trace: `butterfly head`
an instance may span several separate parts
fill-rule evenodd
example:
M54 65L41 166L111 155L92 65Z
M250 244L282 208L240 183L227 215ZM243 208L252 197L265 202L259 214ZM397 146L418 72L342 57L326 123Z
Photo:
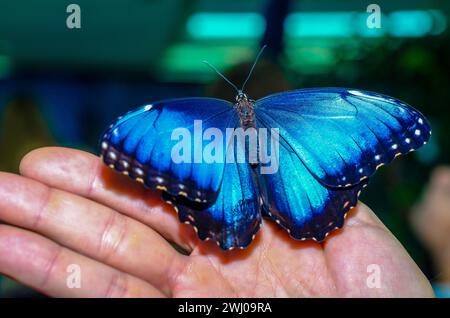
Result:
M237 103L241 103L248 100L248 96L241 90L238 90L238 92L236 96L236 101Z

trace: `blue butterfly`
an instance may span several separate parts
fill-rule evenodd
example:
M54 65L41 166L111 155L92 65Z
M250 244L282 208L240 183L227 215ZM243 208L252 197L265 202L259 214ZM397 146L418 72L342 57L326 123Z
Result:
M372 92L341 88L324 88L302 89L279 93L254 101L232 84L238 92L235 103L213 98L185 98L161 101L134 110L117 119L108 129L101 140L101 153L104 162L112 168L153 189L162 190L162 197L177 209L180 221L193 225L201 240L213 239L222 249L243 248L249 245L262 224L262 216L270 218L287 231L292 238L299 240L313 239L321 242L332 230L342 227L346 213L357 204L358 196L376 170L396 157L421 147L429 140L431 132L429 123L421 113L400 100ZM219 159L211 162L198 161L173 162L173 152L180 140L173 137L174 128L182 128L187 134L196 135L196 121L201 121L203 133L212 128L223 132L220 143L230 150L234 160L228 161L228 151L218 155ZM239 147L243 147L244 155L248 155L248 145L233 143L226 136L226 129L278 128L266 144L279 142L276 173L260 173L261 164L239 161ZM208 140L197 140L194 150L187 157L192 158L209 148Z

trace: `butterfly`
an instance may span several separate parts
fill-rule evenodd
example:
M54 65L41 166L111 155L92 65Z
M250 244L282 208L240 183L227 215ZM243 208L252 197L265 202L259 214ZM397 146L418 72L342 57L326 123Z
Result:
M427 143L431 135L430 123L420 112L398 99L372 92L342 88L322 88L302 89L278 93L253 101L242 91L252 71L240 90L216 70L226 80L237 90L235 103L220 99L196 97L166 100L143 106L120 117L108 128L101 140L101 155L105 164L152 189L161 190L163 199L173 205L181 222L191 224L201 240L213 240L224 250L248 247L260 228L263 216L271 219L288 232L296 240L324 240L330 232L343 226L346 213L356 205L359 195L377 169L400 155L414 150ZM259 135L256 150L261 153L265 141L267 149L274 147L276 172L260 173L267 163L242 161L250 150L247 142L233 143L235 134L227 135L227 130L247 130L266 129L272 133L270 137ZM179 150L181 133L195 138L193 145L184 147L181 156L190 160L174 160L174 148ZM227 151L210 151L214 160L204 160L197 158L211 147L214 138L215 146L220 145Z

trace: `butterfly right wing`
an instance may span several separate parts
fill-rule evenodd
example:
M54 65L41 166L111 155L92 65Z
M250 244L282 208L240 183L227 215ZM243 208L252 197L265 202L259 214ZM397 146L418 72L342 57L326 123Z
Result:
M260 119L265 121L268 127L279 127L281 136L312 174L324 185L332 187L344 187L358 184L362 180L373 175L378 168L390 162L397 156L419 148L429 140L432 131L427 120L419 111L397 99L376 93L358 90L341 88L313 88L290 91L267 96L255 102L255 112Z
M222 179L225 160L209 163L195 162L195 156L203 153L206 142L202 140L204 130L211 128L217 128L225 130L231 120L233 113L233 105L225 100L209 98L184 98L182 99L168 100L145 106L126 114L111 125L104 135L101 141L101 151L104 162L116 170L144 184L148 187L166 191L172 195L182 195L193 201L208 204L215 202ZM172 139L174 131L178 128L191 136L190 145L190 162L174 163L172 152L181 139L181 135ZM195 130L200 128L194 125L194 121L201 121L200 135ZM222 141L226 145L225 135ZM197 149L195 144L200 145Z
M263 202L264 214L281 226L295 239L299 240L312 239L320 242L332 231L343 226L345 215L352 207L356 206L360 192L367 184L368 178L355 185L344 188L333 188L325 186L313 176L297 155L285 141L280 139L278 134L273 134L267 140L268 149L272 149L271 142L279 142L278 155L273 155L271 164L278 166L278 171L274 173L258 174L260 189L260 194ZM269 128L264 121L257 117L257 123L259 127Z

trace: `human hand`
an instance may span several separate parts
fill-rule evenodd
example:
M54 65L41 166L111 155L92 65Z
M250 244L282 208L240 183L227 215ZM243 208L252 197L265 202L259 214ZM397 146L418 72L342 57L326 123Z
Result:
M376 296L387 297L434 296L429 283L405 250L368 207L361 203L349 213L343 229L334 231L324 243L294 241L278 225L263 220L263 227L251 245L245 250L222 251L212 242L202 242L196 236L191 226L179 222L172 207L160 200L160 192L145 189L139 184L103 165L99 158L81 151L64 148L42 148L34 151L25 156L20 165L21 176L0 172L0 221L8 224L0 225L0 272L50 296L69 297L233 297ZM81 270L81 288L68 288L66 283L68 275L67 269L70 264L77 264ZM380 286L373 288L367 282L370 274L367 267L372 264L379 267ZM169 241L187 251L185 255L176 250Z
M436 270L439 274L437 278L442 282L450 283L450 168L442 166L434 169L429 182L422 199L414 208L411 220L414 228L419 237L427 247L433 258Z

